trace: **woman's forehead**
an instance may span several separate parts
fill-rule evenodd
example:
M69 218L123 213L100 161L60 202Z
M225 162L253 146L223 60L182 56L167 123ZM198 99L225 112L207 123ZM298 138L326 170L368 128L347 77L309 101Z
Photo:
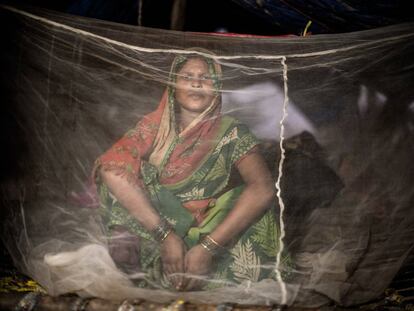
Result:
M188 59L183 63L183 64L179 70L179 71L192 70L200 69L204 70L208 70L208 65L207 61L202 58L198 57L193 57Z

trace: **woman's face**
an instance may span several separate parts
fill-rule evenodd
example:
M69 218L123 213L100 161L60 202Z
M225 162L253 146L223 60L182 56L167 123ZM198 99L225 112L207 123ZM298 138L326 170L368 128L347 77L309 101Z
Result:
M177 74L175 96L176 100L182 109L195 113L202 113L211 104L214 97L215 97L213 84L213 80L211 79L207 63L203 60L199 58L189 58Z

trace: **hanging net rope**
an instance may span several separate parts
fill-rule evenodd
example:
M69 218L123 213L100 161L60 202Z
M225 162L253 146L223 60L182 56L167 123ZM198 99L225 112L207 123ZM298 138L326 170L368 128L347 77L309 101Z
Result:
M1 7L3 48L1 52L4 111L2 115L2 207L5 212L2 237L16 267L37 282L52 296L70 293L111 299L142 298L164 303L178 298L207 303L274 304L312 307L334 302L346 306L367 302L379 296L404 264L413 247L414 109L413 24L406 24L349 34L275 38L247 38L176 32L128 26L29 8Z

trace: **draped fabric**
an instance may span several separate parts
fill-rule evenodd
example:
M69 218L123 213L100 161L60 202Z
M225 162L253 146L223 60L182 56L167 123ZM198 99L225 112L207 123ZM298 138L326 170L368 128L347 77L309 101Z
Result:
M188 57L179 56L173 61L168 87L162 98L157 110L146 116L138 124L135 129L130 131L97 161L97 166L102 165L104 169L116 168L123 174L127 174L130 180L139 178L141 159L146 158L151 163L158 167L162 174L162 183L175 183L189 176L205 155L211 151L213 142L220 123L221 96L220 91L221 68L217 63L213 63L211 59L203 58L208 64L211 77L213 81L215 96L209 107L183 130L179 132L175 118L175 112L178 107L175 98L175 83L179 69ZM170 147L174 144L175 148Z

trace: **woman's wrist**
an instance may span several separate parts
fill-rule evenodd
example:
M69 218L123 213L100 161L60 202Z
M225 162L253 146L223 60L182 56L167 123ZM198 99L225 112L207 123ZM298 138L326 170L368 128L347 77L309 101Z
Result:
M224 251L226 248L215 240L209 235L206 235L200 242L200 246L201 246L213 255L215 255Z
M163 219L162 219L158 225L152 230L151 229L151 234L154 238L154 239L160 243L164 242L167 237L173 232L173 228L169 222Z

